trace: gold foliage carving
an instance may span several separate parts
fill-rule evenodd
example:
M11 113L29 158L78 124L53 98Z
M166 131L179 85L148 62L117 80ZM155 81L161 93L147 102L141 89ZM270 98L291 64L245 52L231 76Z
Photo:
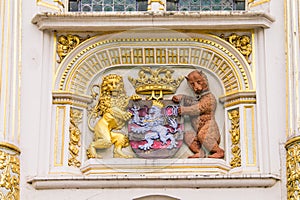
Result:
M246 35L242 35L242 36L235 34L237 33L232 33L232 34L226 37L223 33L220 37L228 42L236 48L245 58L249 64L251 64L251 60L249 58L252 52L252 48L251 41L250 37Z
M3 200L18 200L20 199L19 194L20 172L20 164L18 156L15 154L13 155L6 152L0 150L0 174L1 172L0 179L0 186L2 189L0 192L0 199Z
M290 200L298 200L300 197L300 141L298 140L287 146L286 164L287 182L287 199Z
M241 166L241 151L239 146L240 144L240 119L239 112L236 108L235 110L230 110L232 111L228 112L229 119L231 120L231 128L229 131L231 135L231 140L232 144L231 151L233 157L232 158L230 162L230 164L232 168L239 167Z
M71 109L70 112L70 124L69 131L70 135L69 148L69 152L71 157L69 158L68 163L69 166L80 167L81 165L81 163L77 158L79 154L80 141L81 133L80 128L79 130L78 125L81 121L82 117L82 113L78 110L74 109Z
M63 59L67 56L69 52L79 45L83 40L83 39L76 35L73 35L70 34L66 35L62 35L58 37L57 43L57 47L56 51L58 55L59 59L59 60L56 61L59 63L61 63Z
M63 5L62 1L58 0L52 0L56 3L57 3L64 8L65 8L64 3Z

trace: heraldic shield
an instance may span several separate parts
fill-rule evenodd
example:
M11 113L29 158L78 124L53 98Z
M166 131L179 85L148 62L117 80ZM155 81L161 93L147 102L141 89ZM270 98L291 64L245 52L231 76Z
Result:
M129 109L133 116L128 123L128 133L130 144L133 150L138 157L145 158L169 158L175 155L176 153L182 145L183 141L183 135L184 125L182 117L178 113L178 105L170 100L141 100L130 102Z

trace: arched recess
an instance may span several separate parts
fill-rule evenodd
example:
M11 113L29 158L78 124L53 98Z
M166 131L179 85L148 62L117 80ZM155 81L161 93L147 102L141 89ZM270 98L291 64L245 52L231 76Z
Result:
M66 56L58 68L53 83L53 106L54 130L63 129L61 135L56 131L53 136L53 171L57 171L56 168L70 166L80 167L86 159L84 145L75 144L71 149L69 145L73 137L68 127L72 127L80 131L85 130L86 123L75 124L72 113L77 112L81 113L80 121L87 117L87 107L92 101L90 94L90 88L99 78L104 71L131 67L138 68L142 66L165 66L183 69L199 68L208 72L221 83L222 94L217 97L224 105L224 120L225 128L224 145L226 149L225 163L236 170L258 170L257 151L256 120L255 116L256 110L256 99L254 79L254 74L245 58L231 45L224 40L214 35L195 33L183 33L170 30L136 30L93 37L84 42ZM84 137L82 143L89 142L91 138ZM61 119L70 121L59 125ZM83 171L88 173L90 169L87 168ZM78 151L73 152L74 146ZM60 149L55 145L61 145ZM63 151L58 153L57 149ZM62 135L69 135L67 138Z
M168 30L164 33L155 31L151 35L149 32L135 31L130 31L120 34L116 34L94 37L83 43L68 55L61 64L55 76L54 91L63 91L78 94L86 94L89 83L97 73L108 67L127 65L193 65L200 66L209 70L217 76L221 81L225 89L225 93L227 94L239 91L250 91L254 90L252 73L247 62L244 58L235 48L225 41L215 36L206 34L185 34Z
M145 196L139 197L137 198L132 199L134 200L179 200L178 198L170 197L172 196L162 195L147 195Z

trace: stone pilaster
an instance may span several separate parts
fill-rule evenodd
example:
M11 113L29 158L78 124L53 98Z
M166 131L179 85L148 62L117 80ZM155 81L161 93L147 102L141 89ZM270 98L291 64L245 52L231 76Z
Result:
M300 197L299 189L300 179L300 170L299 166L300 162L300 100L299 96L300 92L299 81L299 61L300 63L299 54L300 49L299 46L299 24L300 20L299 11L299 2L296 0L285 0L285 19L286 41L286 84L287 98L286 111L287 115L286 116L287 125L286 130L287 134L286 151L287 186L287 199L290 200L299 199Z

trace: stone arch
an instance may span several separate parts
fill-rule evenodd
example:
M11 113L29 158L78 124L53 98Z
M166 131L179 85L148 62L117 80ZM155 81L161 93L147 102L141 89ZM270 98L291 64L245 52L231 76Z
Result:
M136 198L132 199L134 200L178 200L180 199L176 198L166 195L145 195L147 196L143 196Z
M139 31L127 32L123 34L112 34L94 37L81 44L66 57L58 69L55 77L54 90L57 91L71 93L79 95L86 95L91 81L96 75L105 69L112 67L154 65L179 66L199 66L213 73L222 83L224 90L224 94L234 93L241 91L253 91L254 87L252 73L246 60L235 48L225 41L215 36L207 34L184 34L176 32L169 38L170 30L164 32L159 34L155 32L149 38L149 33Z

